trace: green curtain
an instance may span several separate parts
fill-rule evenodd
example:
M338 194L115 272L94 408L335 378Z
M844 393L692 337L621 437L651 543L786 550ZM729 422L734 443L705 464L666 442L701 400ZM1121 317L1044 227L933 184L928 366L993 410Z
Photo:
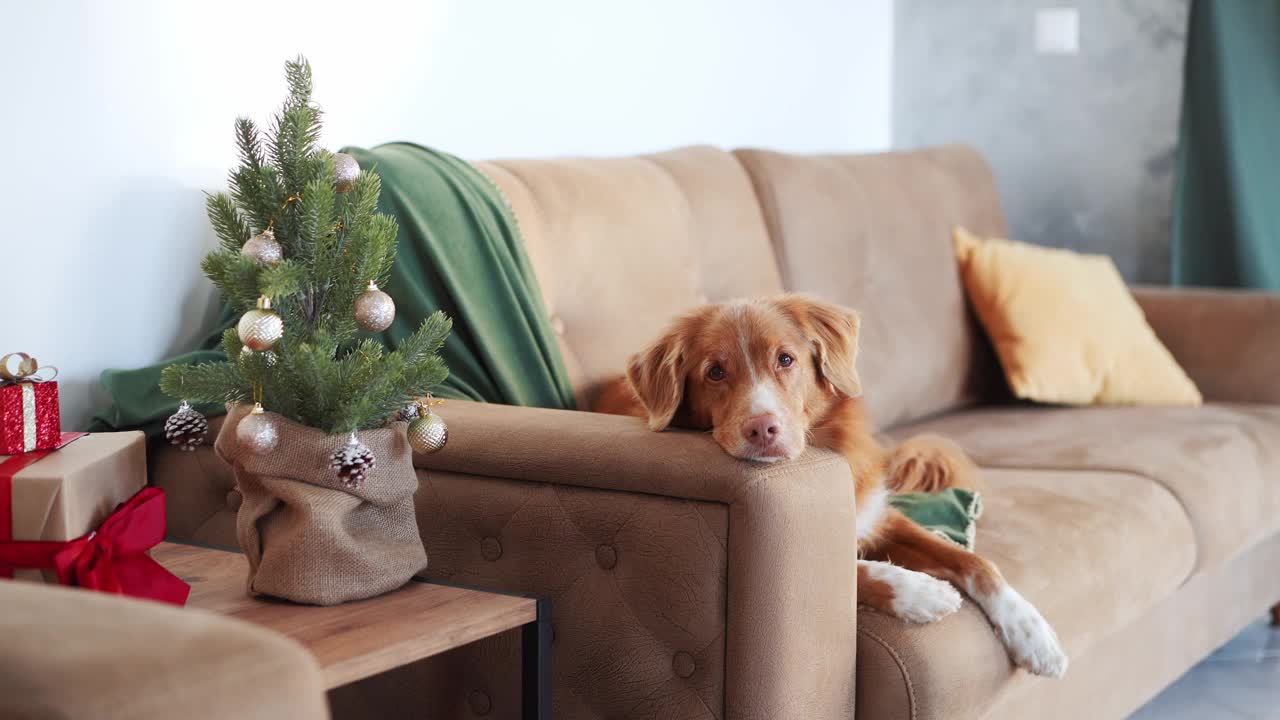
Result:
M383 182L378 209L395 217L399 223L398 254L386 289L398 305L395 323L380 336L392 348L437 309L442 309L454 320L454 329L440 352L451 374L435 393L439 396L508 404L567 409L574 406L573 392L513 213L496 185L469 164L453 156L410 143L391 143L371 149L345 148L364 168L376 170ZM139 370L105 370L101 379L114 404L94 418L90 430L145 429L151 437L161 432L164 419L176 409L177 402L161 393L158 386L161 369L169 364L206 362L224 359L218 348L223 329L234 325L237 317L224 307L216 330L205 339L200 350ZM220 406L200 407L206 414L222 414Z
M1280 0L1193 0L1190 17L1172 232L1172 277L1175 284L1280 289Z

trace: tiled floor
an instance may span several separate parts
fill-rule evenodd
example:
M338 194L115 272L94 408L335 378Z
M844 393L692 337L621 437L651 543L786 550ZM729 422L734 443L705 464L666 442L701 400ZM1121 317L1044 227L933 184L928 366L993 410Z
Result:
M1270 627L1266 620L1255 623L1198 665L1133 715L1129 720L1189 720L1246 719L1273 720L1280 719L1280 629Z

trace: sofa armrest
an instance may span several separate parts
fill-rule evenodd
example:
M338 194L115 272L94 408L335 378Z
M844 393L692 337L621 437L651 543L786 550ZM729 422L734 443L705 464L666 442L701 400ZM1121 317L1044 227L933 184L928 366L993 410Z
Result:
M723 676L704 679L722 690L725 718L852 717L856 627L855 603L856 553L853 483L846 461L832 452L812 449L793 461L771 465L740 461L726 455L708 434L682 431L651 433L639 419L599 414L449 401L441 410L450 427L450 443L439 453L414 458L431 483L465 485L469 506L444 512L454 522L496 506L495 497L478 497L489 486L493 496L510 483L493 484L493 479L551 485L573 497L560 500L584 518L596 503L601 515L645 502L696 501L701 508L724 507L726 518L723 608L715 608L723 623ZM571 554L586 551L582 524L544 522L521 541L546 544L543 554L564 559L542 570L529 568L537 563L479 563L487 577L506 571L528 591L556 586L557 579L537 576L569 572ZM630 512L622 524L644 538L643 556L658 563L706 543L656 512ZM560 644L556 653L593 652L627 652L626 637L608 617L561 616L553 599L556 625L574 629L555 634L581 643L578 649ZM678 608L689 601L693 583L662 585L672 579L642 575L615 584L632 595L622 599L627 606ZM634 692L638 677L593 678L597 707L626 707L598 694ZM578 614L609 611L575 599ZM618 558L636 558L642 548L617 547ZM557 670L557 716L577 715L563 709ZM691 666L682 670L677 659L673 671L682 678L695 671ZM453 562L430 548L432 564ZM455 528L445 534L452 538L464 534Z
M6 717L113 718L140 720L180 717L189 720L224 718L329 718L323 681L318 667L308 651L288 638L239 621L204 612L80 590L16 581L0 582L0 714Z
M1276 357L1280 357L1280 293L1218 289L1136 287L1132 292L1157 335L1197 385L1207 401L1227 402L1280 403L1280 381L1275 372Z

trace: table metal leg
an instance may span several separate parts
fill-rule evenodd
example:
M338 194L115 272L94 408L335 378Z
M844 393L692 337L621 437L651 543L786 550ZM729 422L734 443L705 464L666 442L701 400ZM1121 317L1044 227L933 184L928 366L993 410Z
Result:
M522 717L526 720L551 720L551 612L550 599L538 597L536 620L522 626L521 650L522 658Z

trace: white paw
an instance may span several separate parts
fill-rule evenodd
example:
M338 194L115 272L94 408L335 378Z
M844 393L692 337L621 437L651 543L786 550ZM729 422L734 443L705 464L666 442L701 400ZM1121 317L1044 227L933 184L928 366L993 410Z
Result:
M870 572L873 577L890 585L893 589L892 612L897 618L914 623L927 623L936 621L959 610L962 603L962 596L951 584L923 573L880 562L870 563Z
M1035 675L1057 678L1064 676L1068 666L1068 658L1061 648L1056 633L1035 607L1013 589L1006 586L993 599L988 613L1015 664Z

